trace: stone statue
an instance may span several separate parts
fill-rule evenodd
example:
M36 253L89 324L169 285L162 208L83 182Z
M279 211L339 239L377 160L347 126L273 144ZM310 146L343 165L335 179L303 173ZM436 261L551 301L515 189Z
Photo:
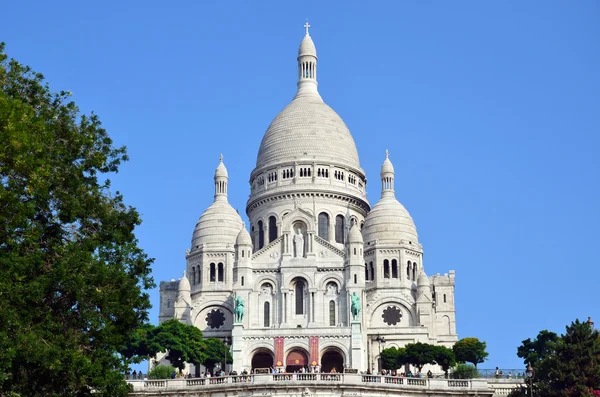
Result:
M295 256L300 258L304 257L304 237L302 233L301 229L297 229L297 233L295 234L293 239L295 247L295 251L296 255Z
M361 309L360 304L360 298L355 291L351 297L351 312L353 319L354 320L358 320Z
M241 296L237 296L234 302L235 302L235 306L234 310L235 320L236 323L241 323L243 319L245 309L244 308L244 301Z

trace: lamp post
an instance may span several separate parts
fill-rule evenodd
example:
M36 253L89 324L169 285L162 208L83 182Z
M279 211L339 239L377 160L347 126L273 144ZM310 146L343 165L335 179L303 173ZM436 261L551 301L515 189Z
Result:
M381 346L382 342L384 345L386 342L385 337L381 336L380 337L379 333L375 339L378 343L379 348L378 367L379 374L381 374L382 367L381 352Z
M229 348L230 340L228 336L224 337L223 342L226 348L226 349L223 350L223 359L224 357L223 364L223 371L226 372L227 367L226 369L227 352Z
M535 371L531 365L529 362L527 368L525 372L528 380L529 381L530 397L533 397L533 387L532 385L533 379L535 375Z

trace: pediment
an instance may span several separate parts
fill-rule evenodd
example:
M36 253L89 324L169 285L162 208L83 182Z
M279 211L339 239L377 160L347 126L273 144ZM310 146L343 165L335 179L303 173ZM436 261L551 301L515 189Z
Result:
M252 255L252 262L269 263L277 263L280 261L283 250L283 236L281 236L270 243Z

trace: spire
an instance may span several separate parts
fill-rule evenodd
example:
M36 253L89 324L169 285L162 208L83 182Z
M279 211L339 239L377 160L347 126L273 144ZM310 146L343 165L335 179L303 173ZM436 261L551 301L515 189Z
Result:
M394 192L394 177L395 173L394 168L389 158L389 153L386 148L385 155L385 159L382 166L380 175L382 183L382 197L390 196L394 197L395 193Z
M308 96L315 96L320 98L317 89L317 55L315 46L309 33L310 26L307 20L304 26L306 33L300 45L298 53L298 91L295 97Z
M220 162L215 171L214 179L215 185L215 201L219 200L223 200L227 201L227 194L228 174L227 170L223 162L223 156L221 153L220 158Z

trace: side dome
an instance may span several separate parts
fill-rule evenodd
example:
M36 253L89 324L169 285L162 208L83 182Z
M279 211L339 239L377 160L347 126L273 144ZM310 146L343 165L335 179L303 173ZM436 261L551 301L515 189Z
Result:
M238 212L232 208L227 199L228 183L228 174L221 155L219 164L215 171L214 181L215 187L214 201L204 212L199 219L195 227L192 238L192 244L191 248L192 252L201 248L204 244L207 248L216 247L222 248L229 245L233 247L243 222Z
M235 242L241 226L243 222L239 214L231 206L228 202L215 201L206 209L199 219L194 230L192 240L192 251L198 248L204 244L209 246L214 244L225 245L229 244L233 246Z
M386 150L386 158L382 167L381 175L382 187L382 198L371 210L367 216L365 222L362 232L364 241L368 243L376 240L381 243L399 244L403 240L418 246L418 236L415 224L409 213L401 203L396 200L394 190L394 169Z

